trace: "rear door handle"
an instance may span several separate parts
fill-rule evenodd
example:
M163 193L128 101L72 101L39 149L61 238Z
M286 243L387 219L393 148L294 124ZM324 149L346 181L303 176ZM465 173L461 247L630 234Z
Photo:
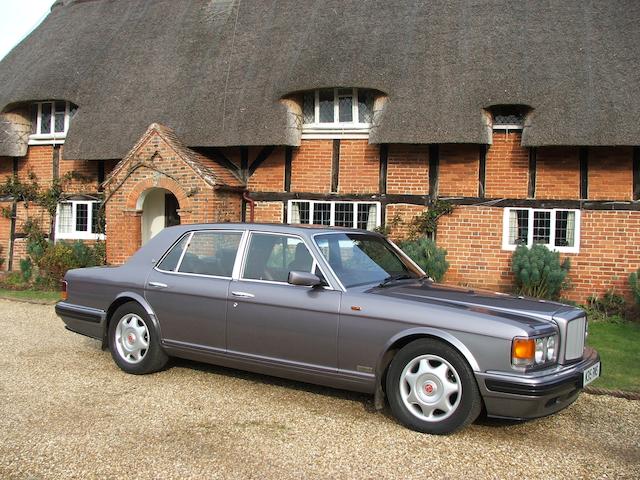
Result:
M238 291L233 291L231 292L234 297L245 298L253 298L256 296L255 295L250 293Z
M167 288L168 286L167 284L159 282L150 281L148 284L150 287L157 288Z

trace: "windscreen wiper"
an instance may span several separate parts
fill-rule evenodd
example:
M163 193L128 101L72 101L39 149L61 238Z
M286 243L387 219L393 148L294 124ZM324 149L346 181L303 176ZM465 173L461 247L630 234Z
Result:
M415 277L411 275L404 273L405 274L401 274L391 275L384 279L378 286L380 287L384 287L393 282L398 281L396 280L413 279L417 279L420 277Z

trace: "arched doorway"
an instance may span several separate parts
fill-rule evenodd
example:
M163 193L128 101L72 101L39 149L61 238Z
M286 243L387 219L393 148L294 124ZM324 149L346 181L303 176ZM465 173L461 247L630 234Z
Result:
M138 201L137 209L142 211L141 222L141 239L143 245L152 238L164 228L180 224L180 218L178 214L179 207L179 202L174 194L168 190L161 188L152 188L142 193Z

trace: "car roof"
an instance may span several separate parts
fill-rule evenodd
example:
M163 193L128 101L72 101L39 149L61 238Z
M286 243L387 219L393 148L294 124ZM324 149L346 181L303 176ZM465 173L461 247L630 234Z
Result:
M312 235L318 233L361 233L376 234L378 233L367 230L344 227L330 227L318 225L287 224L279 223L259 223L237 222L226 222L224 223L186 224L168 228L184 231L215 229L224 229L257 230L271 232Z

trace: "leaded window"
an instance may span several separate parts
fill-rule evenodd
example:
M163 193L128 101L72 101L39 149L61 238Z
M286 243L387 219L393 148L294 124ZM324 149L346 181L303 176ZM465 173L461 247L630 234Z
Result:
M324 130L338 128L342 131L363 129L367 132L373 118L374 93L370 90L353 88L331 88L305 92L302 99L302 119L305 132L312 132L317 129Z
M535 244L542 244L553 250L569 253L577 253L579 249L579 228L580 210L519 208L505 208L503 249L514 249L519 245L531 246Z
M352 202L330 201L296 200L291 200L288 206L288 223L295 224L310 224L354 228L373 230L380 225L380 204L376 202Z
M31 134L29 140L29 144L60 144L64 142L70 123L78 108L69 102L61 101L48 101L46 102L36 102L31 105Z

